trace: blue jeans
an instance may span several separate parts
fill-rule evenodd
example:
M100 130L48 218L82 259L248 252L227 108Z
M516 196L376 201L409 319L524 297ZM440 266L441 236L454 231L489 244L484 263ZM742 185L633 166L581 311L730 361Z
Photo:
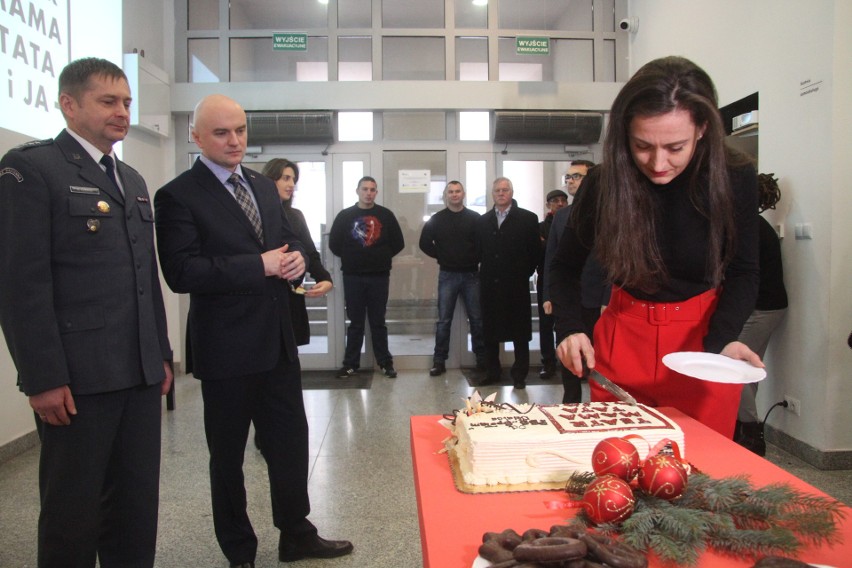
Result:
M436 324L436 333L434 354L433 359L435 363L444 363L448 356L452 322L457 299L461 295L468 317L473 349L478 363L484 361L484 348L480 299L480 280L478 272L452 272L441 270L439 274L438 289L438 320Z
M374 355L381 368L393 363L393 359L388 346L388 331L385 318L389 292L389 272L379 274L344 274L343 279L346 314L350 322L347 332L343 366L358 369L360 365L360 355L365 332L365 320L369 320Z

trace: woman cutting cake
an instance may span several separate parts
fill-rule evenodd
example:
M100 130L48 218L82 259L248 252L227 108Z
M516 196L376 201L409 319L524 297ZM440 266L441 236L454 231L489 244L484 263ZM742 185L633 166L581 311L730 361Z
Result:
M585 367L594 368L623 387L641 403L651 406L673 406L730 438L733 434L742 385L695 380L665 368L660 359L670 352L697 351L717 353L762 367L760 358L736 338L755 305L758 284L758 238L757 175L748 158L726 148L715 88L709 76L692 62L681 57L667 57L645 64L625 85L614 101L604 144L604 161L590 172L576 196L571 219L553 259L550 291L556 319L558 355L566 367L580 377ZM583 330L580 306L579 278L584 264L592 249L614 285L612 298L594 330L594 347ZM591 400L613 400L610 394L591 384Z

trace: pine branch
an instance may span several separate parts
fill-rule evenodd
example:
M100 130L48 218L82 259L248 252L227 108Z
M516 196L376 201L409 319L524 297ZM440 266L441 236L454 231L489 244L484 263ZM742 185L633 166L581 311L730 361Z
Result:
M638 491L635 512L619 527L608 526L607 531L620 529L623 539L629 544L643 551L653 550L664 561L684 565L692 565L706 546L725 554L755 558L767 555L794 555L804 543L836 543L840 537L836 523L845 517L841 504L833 500L802 493L785 484L772 484L755 490L747 476L737 476L716 480L702 474L692 474L683 497L673 502L662 501Z
M565 491L570 494L582 495L590 483L595 480L597 476L592 472L584 472L574 471L566 482Z

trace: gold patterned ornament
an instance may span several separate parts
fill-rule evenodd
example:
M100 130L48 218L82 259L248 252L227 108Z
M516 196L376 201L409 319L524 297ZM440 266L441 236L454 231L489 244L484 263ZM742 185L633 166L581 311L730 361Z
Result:
M628 518L632 514L635 504L635 497L629 484L615 475L605 475L599 477L589 484L582 498L582 505L588 516L595 524L608 523L617 524Z

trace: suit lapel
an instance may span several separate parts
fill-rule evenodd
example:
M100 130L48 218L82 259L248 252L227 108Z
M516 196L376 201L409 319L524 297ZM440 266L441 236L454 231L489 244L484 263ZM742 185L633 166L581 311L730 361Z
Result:
M113 198L117 202L122 204L125 202L124 198L106 174L77 141L64 130L56 137L55 142L65 156L66 160L79 168L79 176Z

